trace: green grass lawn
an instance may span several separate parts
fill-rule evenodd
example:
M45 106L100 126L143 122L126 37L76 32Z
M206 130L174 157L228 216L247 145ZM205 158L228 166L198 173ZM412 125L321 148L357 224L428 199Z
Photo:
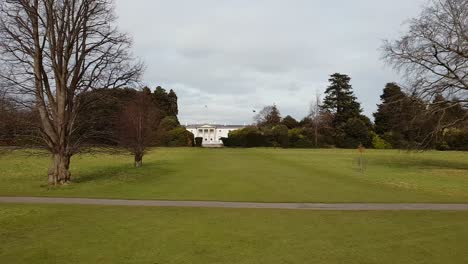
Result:
M163 208L35 205L0 205L0 263L148 263L173 264L188 263L192 264L227 263L239 264L314 263L406 263L468 263L468 212L328 212L232 209Z
M468 202L468 152L440 152L412 153L391 150L384 151L370 150L366 152L367 170L364 174L359 171L357 163L358 154L356 150L311 150L281 149L232 149L162 148L151 151L144 159L144 167L139 169L132 168L132 156L113 156L104 154L77 156L73 158L71 167L74 183L69 186L52 188L46 186L46 175L49 159L45 157L29 156L22 151L0 156L0 195L29 196L98 197L113 198L188 200L253 201L272 202L462 202Z

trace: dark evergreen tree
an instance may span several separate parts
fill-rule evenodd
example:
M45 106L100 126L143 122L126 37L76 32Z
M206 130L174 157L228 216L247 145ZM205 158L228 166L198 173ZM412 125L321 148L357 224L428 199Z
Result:
M169 113L167 113L171 116L177 116L178 114L178 98L175 92L171 89L169 93L168 92L169 109Z
M152 134L150 145L161 146L174 145L174 142L189 142L181 138L185 134L180 132L180 124L177 118L177 94L173 91L167 92L163 88L159 87L152 93L150 89L146 87L140 91L133 89L124 88L106 89L98 89L82 94L80 103L87 106L77 120L77 124L76 134L85 140L85 143L91 145L116 145L118 142L116 133L117 125L116 123L120 113L122 113L125 107L140 94L148 95L151 99L151 111L157 113L150 116L155 118L151 123L155 125L152 129L158 133ZM180 137L175 141L174 136Z
M170 110L170 101L167 93L165 89L160 86L157 86L153 94L153 101L154 103L157 107L163 114L165 116L167 116L169 114Z
M329 80L330 84L325 92L326 96L321 107L323 111L333 114L333 124L335 128L339 127L346 123L348 119L353 118L359 118L362 112L359 101L357 103L357 99L352 90L352 87L350 83L351 79L349 76L342 74L336 73L331 75Z
M143 93L147 95L151 95L151 89L149 87L145 86L142 90Z
M299 127L299 122L295 119L292 116L288 115L281 121L281 123L290 129L291 129Z
M407 96L396 83L389 83L384 87L383 93L380 97L382 103L378 105L378 109L376 113L374 113L375 123L375 129L376 133L380 135L384 135L385 133L393 131L401 127L403 114L402 111L403 106L407 101Z
M461 122L467 119L467 110L463 108L461 104L457 102L453 102L452 100L447 100L443 95L437 94L434 99L427 109L428 109L429 114L433 121L432 122L436 123L440 127L434 129L441 133L443 129L455 127L454 128L462 127L465 125Z
M161 115L164 116L171 116L176 117L178 114L178 99L176 94L172 89L168 92L163 88L161 86L157 86L153 94L153 101L157 108L161 111Z
M116 88L114 89L96 89L83 94L80 97L80 103L84 106L82 111L76 121L76 131L73 135L79 137L88 145L117 145L116 124L118 115L129 102L133 100L138 93L137 90L125 88Z
M427 137L434 129L435 125L439 124L439 113L436 112L428 114L428 103L414 96L405 94L400 87L394 83L388 83L384 89L381 99L382 103L378 107L378 111L374 113L376 133L396 148L409 148L431 147L435 144L437 137ZM443 98L439 97L435 99L443 103Z
M353 92L352 87L350 83L351 79L349 76L342 74L336 73L331 75L329 80L330 84L325 92L326 95L321 106L322 113L331 116L332 133L334 144L339 147L356 147L360 144L369 145L369 132L373 129L372 124L368 118L362 114L361 106Z
M337 139L337 146L345 148L357 148L361 144L366 147L370 147L372 143L372 140L368 125L362 118L349 118L345 124L340 127Z
M443 95L439 94L434 97L434 99L428 106L423 118L425 120L423 128L426 135L424 144L431 148L435 146L441 150L450 149L461 149L457 146L448 144L448 142L452 141L451 136L455 135L464 130L466 124L460 121L466 120L467 112L461 105L460 103L447 100Z

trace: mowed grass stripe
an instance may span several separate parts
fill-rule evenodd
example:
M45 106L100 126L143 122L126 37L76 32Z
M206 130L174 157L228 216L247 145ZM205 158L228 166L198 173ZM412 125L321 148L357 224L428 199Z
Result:
M342 150L339 152L334 151L320 150L320 155L308 155L308 150L293 150L304 155L276 155L272 157L282 164L289 164L290 167L299 168L305 173L306 181L312 184L309 188L313 188L314 199L321 200L336 200L339 196L343 201L348 202L363 196L373 197L372 199L386 199L389 192L401 198L403 202L408 196L413 197L417 196L417 199L422 200L427 199L438 195L438 193L434 193L429 190L421 190L417 193L413 193L405 188L399 188L397 186L380 182L374 176L380 174L379 170L374 173L369 171L372 167L367 164L370 168L366 168L364 173L361 172L357 164L358 155L354 151ZM325 186L330 186L327 188L322 188Z
M108 155L104 154L75 156L71 168L75 183L69 186L54 188L45 186L48 157L29 156L20 151L0 157L0 196L35 196L143 199L260 202L387 203L468 203L468 152L439 152L411 153L400 151L382 151L370 150L365 153L367 168L365 173L360 172L356 163L359 154L354 150L237 149L158 148L151 151L144 157L144 167L139 169L132 168L132 157L121 155Z
M193 263L234 263L238 264L257 263L384 263L465 263L468 259L468 239L467 212L321 212L243 209L150 208L134 207L68 206L50 205L0 205L0 263Z

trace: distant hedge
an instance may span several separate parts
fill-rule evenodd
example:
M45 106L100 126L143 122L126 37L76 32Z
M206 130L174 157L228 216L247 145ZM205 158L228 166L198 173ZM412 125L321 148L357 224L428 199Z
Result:
M166 137L166 146L171 147L190 147L194 146L194 135L183 127L178 127L176 128L171 130L167 132Z
M314 144L311 140L307 138L303 129L297 128L289 130L285 125L279 125L271 128L258 128L254 126L247 127L243 129L230 132L228 138L221 138L225 147L241 147L245 148L260 147L305 148L313 148Z
M202 137L196 137L195 140L195 147L202 147L203 139Z
M228 138L222 138L224 146L229 147L242 147L246 148L255 147L261 147L266 145L266 140L265 136L261 133L259 129L255 127L248 127L243 129L230 132Z

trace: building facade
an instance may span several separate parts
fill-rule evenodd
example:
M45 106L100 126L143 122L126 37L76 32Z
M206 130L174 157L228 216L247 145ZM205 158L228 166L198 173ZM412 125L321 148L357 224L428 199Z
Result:
M201 124L197 125L187 125L186 128L188 131L194 134L195 138L199 137L203 139L202 145L206 147L215 146L223 146L222 138L228 138L230 132L244 128L246 126L236 125L230 125L208 124Z

